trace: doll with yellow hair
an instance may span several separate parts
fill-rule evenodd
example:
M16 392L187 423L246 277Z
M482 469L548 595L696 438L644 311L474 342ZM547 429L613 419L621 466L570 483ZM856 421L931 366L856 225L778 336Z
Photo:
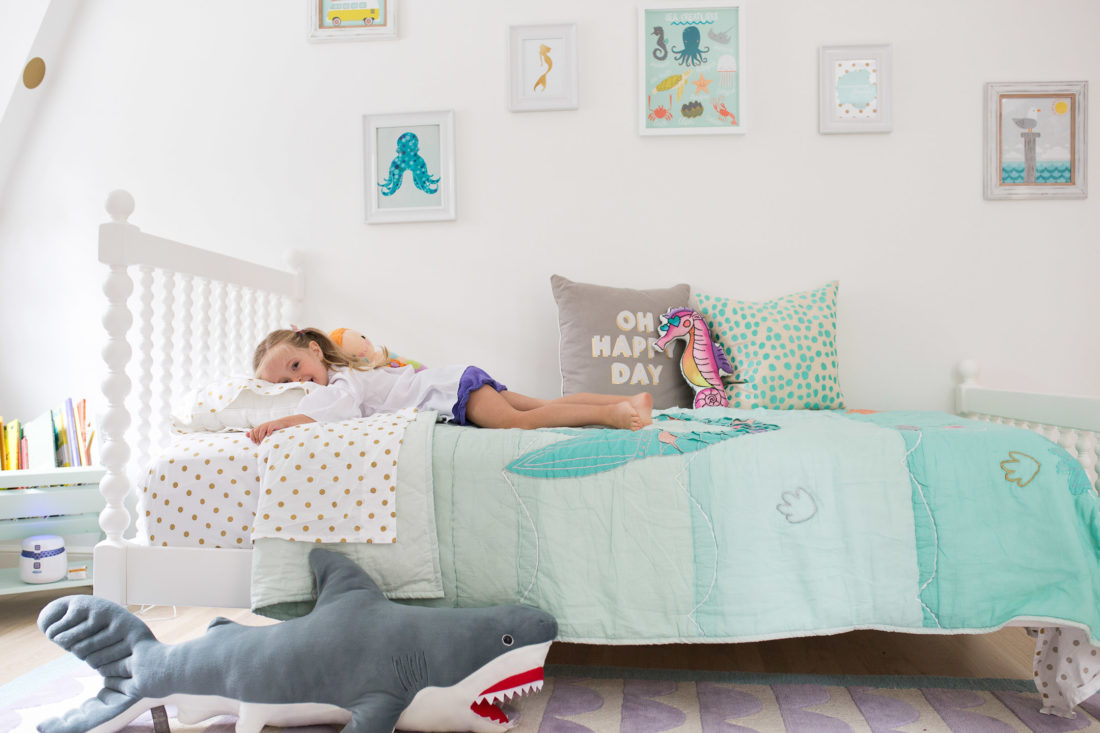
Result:
M386 347L377 348L365 335L353 330L345 328L337 328L330 333L329 337L349 358L358 359L364 363L374 366L384 366L395 367L412 366L415 371L420 371L425 367L418 361L400 358L395 354L391 354Z

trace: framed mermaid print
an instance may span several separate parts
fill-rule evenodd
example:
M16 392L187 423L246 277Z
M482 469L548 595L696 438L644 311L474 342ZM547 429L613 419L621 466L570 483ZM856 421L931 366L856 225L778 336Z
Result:
M509 84L509 110L514 111L563 110L578 109L578 76L576 56L576 24L510 26L509 32L510 79Z
M704 5L649 5L639 8L637 33L639 86L637 119L640 135L739 134L746 132L745 117L746 110L743 65L744 3L720 3Z
M373 223L455 220L454 150L453 111L441 111L370 115L363 117L364 139L366 223Z

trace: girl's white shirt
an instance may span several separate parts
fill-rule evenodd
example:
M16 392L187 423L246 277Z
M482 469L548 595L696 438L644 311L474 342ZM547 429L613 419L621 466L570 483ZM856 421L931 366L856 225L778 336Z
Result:
M453 408L457 399L460 379L468 365L452 365L443 367L425 368L418 372L412 366L396 367L380 367L366 371L337 367L329 371L329 382L327 386L313 390L302 399L297 411L319 422L331 422L372 415L377 412L391 412L411 407L423 410L437 410L440 419L453 419Z

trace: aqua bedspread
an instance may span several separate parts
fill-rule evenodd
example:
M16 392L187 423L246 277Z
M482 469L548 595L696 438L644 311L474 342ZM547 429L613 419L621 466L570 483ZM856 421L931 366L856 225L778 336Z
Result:
M1034 432L937 413L707 410L658 412L654 425L636 433L601 429L491 430L437 425L432 440L434 498L445 599L427 602L460 605L524 602L540 606L559 618L561 640L598 643L725 642L829 633L861 627L938 633L993 629L1015 618L1058 620L1089 628L1095 644L1100 626L1100 529L1097 498L1082 467L1059 446Z

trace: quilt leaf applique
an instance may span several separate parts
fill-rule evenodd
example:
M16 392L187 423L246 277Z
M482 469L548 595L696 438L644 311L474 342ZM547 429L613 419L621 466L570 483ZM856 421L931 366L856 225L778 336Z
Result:
M1005 480L1011 483L1015 483L1020 487L1026 487L1035 477L1039 472L1041 465L1038 460L1027 454L1016 451L1009 451L1009 458L1000 462L1000 466L1005 475Z
M1057 473L1066 477L1069 489L1074 496L1078 496L1088 491L1092 488L1088 475L1081 463L1068 453L1060 448L1051 448L1051 453L1059 459L1056 468Z
M718 431L693 431L678 433L657 429L630 431L608 429L586 430L576 437L566 439L527 453L509 463L504 469L516 474L538 478L580 477L608 471L636 460L656 456L676 455L690 453L741 435L779 428L773 425L760 429L763 424L756 424L756 429L751 431L747 428Z

